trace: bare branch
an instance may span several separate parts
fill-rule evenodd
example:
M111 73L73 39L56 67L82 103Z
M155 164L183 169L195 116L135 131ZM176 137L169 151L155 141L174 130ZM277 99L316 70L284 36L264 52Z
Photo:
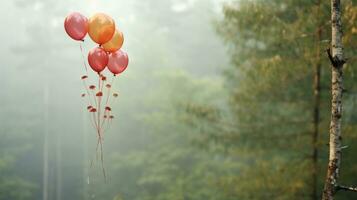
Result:
M329 48L327 49L326 50L326 51L328 55L328 57L332 65L336 64L335 63L333 56L331 54L331 49Z
M355 186L349 186L337 185L336 188L337 191L342 190L346 191L357 192L357 187Z
M334 67L339 68L343 66L347 61L347 59L340 59L336 56L333 57L331 53L331 49L329 48L327 49L326 50L326 51L328 55L328 57L331 63Z

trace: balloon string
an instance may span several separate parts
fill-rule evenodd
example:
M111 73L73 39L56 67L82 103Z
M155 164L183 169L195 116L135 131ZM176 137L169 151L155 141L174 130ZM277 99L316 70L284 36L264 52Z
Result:
M97 103L96 95L94 91L94 90L93 88L92 93L94 100L95 106L97 109L98 104Z
M119 97L115 96L114 97L114 92L112 96L115 98L111 98L109 101L109 105L110 104L114 101L114 99ZM114 78L113 83L115 80Z
M86 72L86 76L87 76L86 78L88 78L88 70L87 63L86 65L84 54L82 43L83 42L84 44L84 39L83 41L79 43L81 54L83 62L84 67ZM93 106L92 99L90 93L88 89L88 86L85 79L83 79L83 84L85 89L88 96L88 98L90 106ZM94 126L96 129L98 125L97 124L94 116L92 115L90 115L90 119L92 126ZM97 105L97 103L94 95L94 101L96 107Z
M97 116L98 124L97 130L99 138L98 137L100 148L100 156L102 168L102 170L105 182L106 182L106 175L104 165L104 160L102 138L102 133L100 119L101 121L101 95L98 95L98 112ZM101 80L102 78L99 73L98 76L98 86L99 92L103 92L101 90Z
M92 106L91 97L90 99L90 94L86 86L86 84L85 80L83 80L83 84L86 89L86 93L88 93L85 95L89 97L86 98L88 103L87 105L87 107L89 103L89 106ZM89 113L88 117L89 115L90 122L94 129L95 127L96 129L95 123L94 125L93 119ZM88 111L88 108L87 109Z
M94 122L92 117L93 115L92 116L90 111L88 115L90 122L91 125L95 130L96 128L95 122Z
M92 112L92 116L95 126L96 130L98 126L96 120L95 114L96 113Z
M108 125L107 129L111 128L112 124L112 119L110 119L109 118Z
M96 102L97 111L96 124L97 124L96 128L97 130L98 138L101 139L101 135L99 129L100 131L100 99L99 95L97 95L99 92L96 94L94 94L94 99L95 97L97 104ZM100 91L100 77L98 73L98 91Z
M104 125L108 116L107 113L109 112L106 110L104 110L104 115L103 113L104 116L102 117L105 119L103 119L101 124L103 135L105 131L105 129Z
M105 111L104 115L106 115L106 118L102 121L101 128L102 126L103 133L107 131L109 128L110 111L105 110ZM109 101L111 94L111 89L113 86L115 78L115 76L113 76L111 81L110 83L110 87L108 87L106 100L105 105L105 109L109 106ZM108 123L105 123L106 122Z
M86 72L87 75L88 73L88 69L87 64L86 64L83 50L82 43L80 42L79 44L82 57L83 62ZM84 44L84 41L83 42Z
M106 116L108 117L104 118L104 119L102 123L102 127L104 127L102 129L104 134L108 129L109 120L110 112L111 111L106 111Z
M91 96L89 90L88 91L88 86L85 79L89 78L88 77L88 71L84 56L83 47L82 48L82 43L80 42L79 44L82 58L84 67L85 67L86 74L86 78L83 79L83 85L86 91L88 98L88 100L91 107L93 105ZM90 114L90 119L92 126L97 127L96 123L94 122L96 122L92 117ZM96 100L94 96L95 105L96 104ZM84 43L84 39L82 42Z
M97 129L98 135L98 139L96 148L96 152L98 152L98 146L102 139L101 140L101 135L100 128L101 130L100 117L100 107L101 103L100 100L100 96L97 97L98 99L97 98L98 106L97 121L98 125ZM101 77L99 73L98 74L98 91L99 93L101 88L100 83Z
M106 102L106 106L108 106L108 104L111 94L110 96L111 89L113 86L115 78L115 76L113 76L110 84L110 88L109 86L108 91Z
M102 138L102 132L105 130L102 130L105 118L101 124L101 97L102 96L98 95L98 99L97 101L96 95L92 89L92 93L94 98L95 107L97 107L97 119L95 119L96 117L94 111L90 118L91 120L91 124L97 129L98 135L98 140L96 150L96 154L95 154L98 160L98 147L100 147L100 155L102 170L105 182L107 182L106 171L105 172L104 161L103 149ZM81 53L84 67L86 72L86 76L88 73L88 68L85 59L82 43L79 43ZM91 96L89 91L85 80L83 80L83 84L86 90L90 104L93 105L92 102ZM103 92L104 80L101 84L101 76L99 74L98 88L99 92ZM92 168L93 164L93 160L91 160L90 163L90 168ZM106 103L107 105L108 101L109 97L108 96ZM88 177L88 185L89 183L89 175ZM105 110L104 113L105 115Z
M110 126L111 118L110 117L111 113L110 112L112 111L107 111L107 117L108 115L107 119L104 120L103 125L104 123L103 128L103 132L105 132L109 130Z
M88 91L88 86L84 78L83 80L83 85L86 90L86 92L88 96L89 102L91 105L92 106L93 105L92 102L91 96L89 90Z
M83 49L82 44L82 43L79 43L81 54L83 62L83 63L85 70L87 76L88 74L88 68L86 63ZM90 117L91 125L96 129L98 129L99 123L97 125L97 122L95 118L95 114L93 111L92 115L88 116ZM83 84L86 90L86 92L88 96L89 103L92 104L89 106L92 106L93 105L92 100L90 93L88 89L88 86L85 80L83 80ZM92 92L94 100L95 105L97 108L97 103L95 94L94 93L92 89ZM90 168L92 168L93 164L93 160L91 160L90 163ZM98 136L99 138L97 139L101 140L100 135ZM89 183L89 175L88 177L88 185ZM83 42L84 44L84 41L82 41ZM97 112L99 112L98 110Z
M103 150L103 146L101 141L100 145L101 151L100 149L101 153L101 158L102 170L105 182L107 182L106 173L104 165L104 161Z
M106 77L104 76L102 76L103 79L102 80L101 89L100 89L102 93L103 89L105 80L106 82Z

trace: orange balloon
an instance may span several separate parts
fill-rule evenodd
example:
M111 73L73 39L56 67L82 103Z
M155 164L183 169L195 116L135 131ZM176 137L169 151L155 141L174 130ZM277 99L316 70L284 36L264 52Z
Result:
M90 37L92 40L100 45L105 43L109 41L113 36L115 31L115 23L113 19L109 16L105 14L101 13L98 13L90 17L88 24L89 24L88 29L88 33Z
M104 44L102 46L103 49L108 52L114 52L121 48L123 44L124 40L124 37L122 32L118 30L116 30L111 40Z

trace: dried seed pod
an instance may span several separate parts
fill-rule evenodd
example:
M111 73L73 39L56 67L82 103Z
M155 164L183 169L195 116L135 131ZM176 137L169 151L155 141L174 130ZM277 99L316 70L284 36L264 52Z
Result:
M105 109L107 111L111 111L111 108L108 106L106 106Z
M97 111L96 108L92 108L88 111L91 112L96 112Z
M80 97L85 97L87 95L84 93L80 95L82 96Z
M115 97L118 97L118 94L117 93L113 93L114 98Z
M89 88L90 89L92 90L96 88L94 85L90 85Z
M106 119L107 117L107 115L102 116Z
M107 89L108 88L111 88L111 85L110 84L106 84Z
M111 119L113 119L115 117L112 115L108 117Z
M87 107L88 110L94 107L90 105L88 106Z
M83 80L87 78L89 77L85 75L80 78Z

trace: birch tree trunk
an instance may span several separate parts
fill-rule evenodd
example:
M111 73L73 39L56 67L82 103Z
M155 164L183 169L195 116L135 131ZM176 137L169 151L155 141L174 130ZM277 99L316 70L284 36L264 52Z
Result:
M341 4L340 0L331 0L331 12L332 34L331 47L332 45L332 56L329 49L328 51L329 55L332 65L332 84L331 89L332 93L331 110L331 118L329 136L330 136L329 145L329 160L327 172L323 194L322 199L325 200L332 200L337 188L337 184L339 176L340 165L341 159L341 128L342 106L343 78L343 66L345 62L343 58L342 36L341 9Z

